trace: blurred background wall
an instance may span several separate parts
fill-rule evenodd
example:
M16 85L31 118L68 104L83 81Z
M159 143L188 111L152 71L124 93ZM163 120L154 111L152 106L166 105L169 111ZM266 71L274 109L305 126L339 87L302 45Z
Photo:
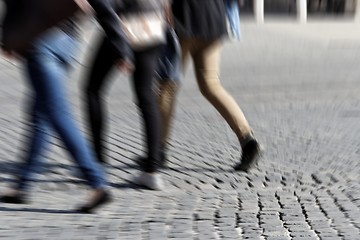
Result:
M357 0L303 0L308 2L307 3L308 16L335 16L333 15L348 17L354 16L356 8L356 4ZM297 12L297 7L296 0L264 0L264 15L286 15L295 16ZM243 0L243 4L240 8L241 13L242 13L246 16L250 16L254 14L254 0Z

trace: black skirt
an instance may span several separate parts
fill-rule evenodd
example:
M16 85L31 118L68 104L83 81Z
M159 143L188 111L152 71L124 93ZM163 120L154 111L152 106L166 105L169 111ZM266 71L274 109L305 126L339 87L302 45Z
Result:
M187 38L196 38L206 40L218 39L227 33L226 24L226 20L225 9L224 5L223 0L173 0L172 7L175 23L175 29L180 38L184 37Z

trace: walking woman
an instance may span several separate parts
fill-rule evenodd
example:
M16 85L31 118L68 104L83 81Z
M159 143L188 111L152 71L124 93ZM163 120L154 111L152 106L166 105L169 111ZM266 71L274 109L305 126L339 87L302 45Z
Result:
M144 124L147 150L147 156L141 159L140 165L142 169L141 174L132 181L153 190L159 190L163 188L163 182L157 168L159 159L160 139L160 119L155 94L153 90L153 84L155 71L159 51L163 43L159 43L139 48L132 48L133 56L134 71L132 74L132 80L138 104ZM116 51L107 36L101 36L100 44L96 51L95 57L90 65L90 71L85 82L84 90L87 101L87 113L91 130L91 137L98 159L103 163L107 162L104 156L104 121L106 112L104 110L103 93L109 73L117 60ZM163 15L167 5L167 0L116 0L119 17L125 15L128 17L135 16L151 12L155 14Z
M33 101L29 102L31 111L31 134L26 157L18 179L15 185L7 194L1 197L1 202L18 204L26 203L29 189L29 181L33 179L35 171L39 169L40 159L47 144L49 130L54 130L62 140L66 148L74 159L91 189L89 200L77 210L82 213L90 213L96 208L110 200L110 195L107 189L103 171L95 159L92 151L87 145L70 112L70 105L65 86L71 63L72 57L76 50L78 31L73 18L49 30L34 42L24 55L28 83L33 93ZM88 0L95 11L95 15L106 32L113 50L112 54L115 60L129 59L129 48L115 13L111 6L110 1L100 0ZM124 68L124 61L119 61L120 67Z
M182 65L185 70L189 57L193 59L194 68L198 85L203 96L216 108L232 129L238 138L242 152L242 156L239 163L233 167L237 170L247 171L257 160L260 155L261 150L258 141L256 140L247 120L236 102L222 86L219 79L219 69L222 40L227 34L224 0L207 0L205 5L204 1L194 0L172 0L172 10L174 19L175 29L180 41ZM163 131L162 148L165 151L167 143L168 134L170 126L170 121L164 121ZM162 116L170 116L173 109L171 108L161 108ZM172 92L173 96L168 96L168 101L174 102L176 92L173 87ZM168 103L167 106L174 106L174 103ZM168 91L162 94L170 94ZM163 158L166 158L166 154L163 154Z

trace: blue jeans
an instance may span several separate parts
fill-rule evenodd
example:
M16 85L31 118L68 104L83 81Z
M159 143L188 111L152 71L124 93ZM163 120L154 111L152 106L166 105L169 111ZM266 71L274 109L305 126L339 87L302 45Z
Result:
M17 188L20 190L26 190L28 186L28 182L33 179L34 173L39 169L41 161L41 155L47 144L48 136L48 131L52 128L59 136L70 153L77 163L85 178L91 187L96 188L100 188L104 186L105 182L101 168L95 161L94 156L77 126L70 112L70 107L69 98L66 93L65 83L67 76L69 64L72 59L72 55L75 50L77 41L60 30L55 29L50 31L34 44L32 48L26 56L26 63L29 85L32 86L34 94L34 100L32 104L31 113L32 134L30 137L29 147L23 168L21 172Z
M230 32L231 36L237 39L240 39L240 17L238 0L226 0L224 1L225 5L225 8L230 30Z

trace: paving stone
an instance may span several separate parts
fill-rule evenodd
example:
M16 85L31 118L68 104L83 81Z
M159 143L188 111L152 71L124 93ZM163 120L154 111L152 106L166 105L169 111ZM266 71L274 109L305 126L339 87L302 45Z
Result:
M245 34L241 42L225 43L222 54L221 71L222 84L240 105L256 135L266 150L257 167L248 172L234 172L231 167L239 161L240 154L238 140L226 123L211 105L200 95L191 67L182 84L169 147L169 169L160 170L166 184L165 191L155 192L135 187L127 182L139 171L133 160L144 153L142 130L138 110L133 101L132 84L128 77L114 72L109 78L116 78L108 92L109 128L106 137L106 153L110 163L105 168L115 200L96 215L82 216L66 212L82 202L87 189L83 181L74 176L75 169L57 135L52 133L51 150L46 153L46 161L33 184L30 205L18 206L0 204L0 239L132 239L210 239L292 240L321 239L357 239L360 233L360 202L358 129L360 129L360 106L359 87L360 37L354 38L358 24L339 23L299 25L293 23L257 25L250 21L243 21L242 30ZM9 61L0 57L0 77L2 84L0 91L0 193L6 191L7 186L14 182L14 174L18 173L21 161L20 154L30 133L25 122L22 106L28 99L27 87L21 76L22 64ZM84 26L86 40L81 50L83 59L78 56L68 83L69 98L82 131L86 133L87 129L82 108L82 102L78 80L88 69L86 46L92 49L90 36L98 31L89 24Z
M265 239L270 240L289 240L292 239L288 236L269 236Z

